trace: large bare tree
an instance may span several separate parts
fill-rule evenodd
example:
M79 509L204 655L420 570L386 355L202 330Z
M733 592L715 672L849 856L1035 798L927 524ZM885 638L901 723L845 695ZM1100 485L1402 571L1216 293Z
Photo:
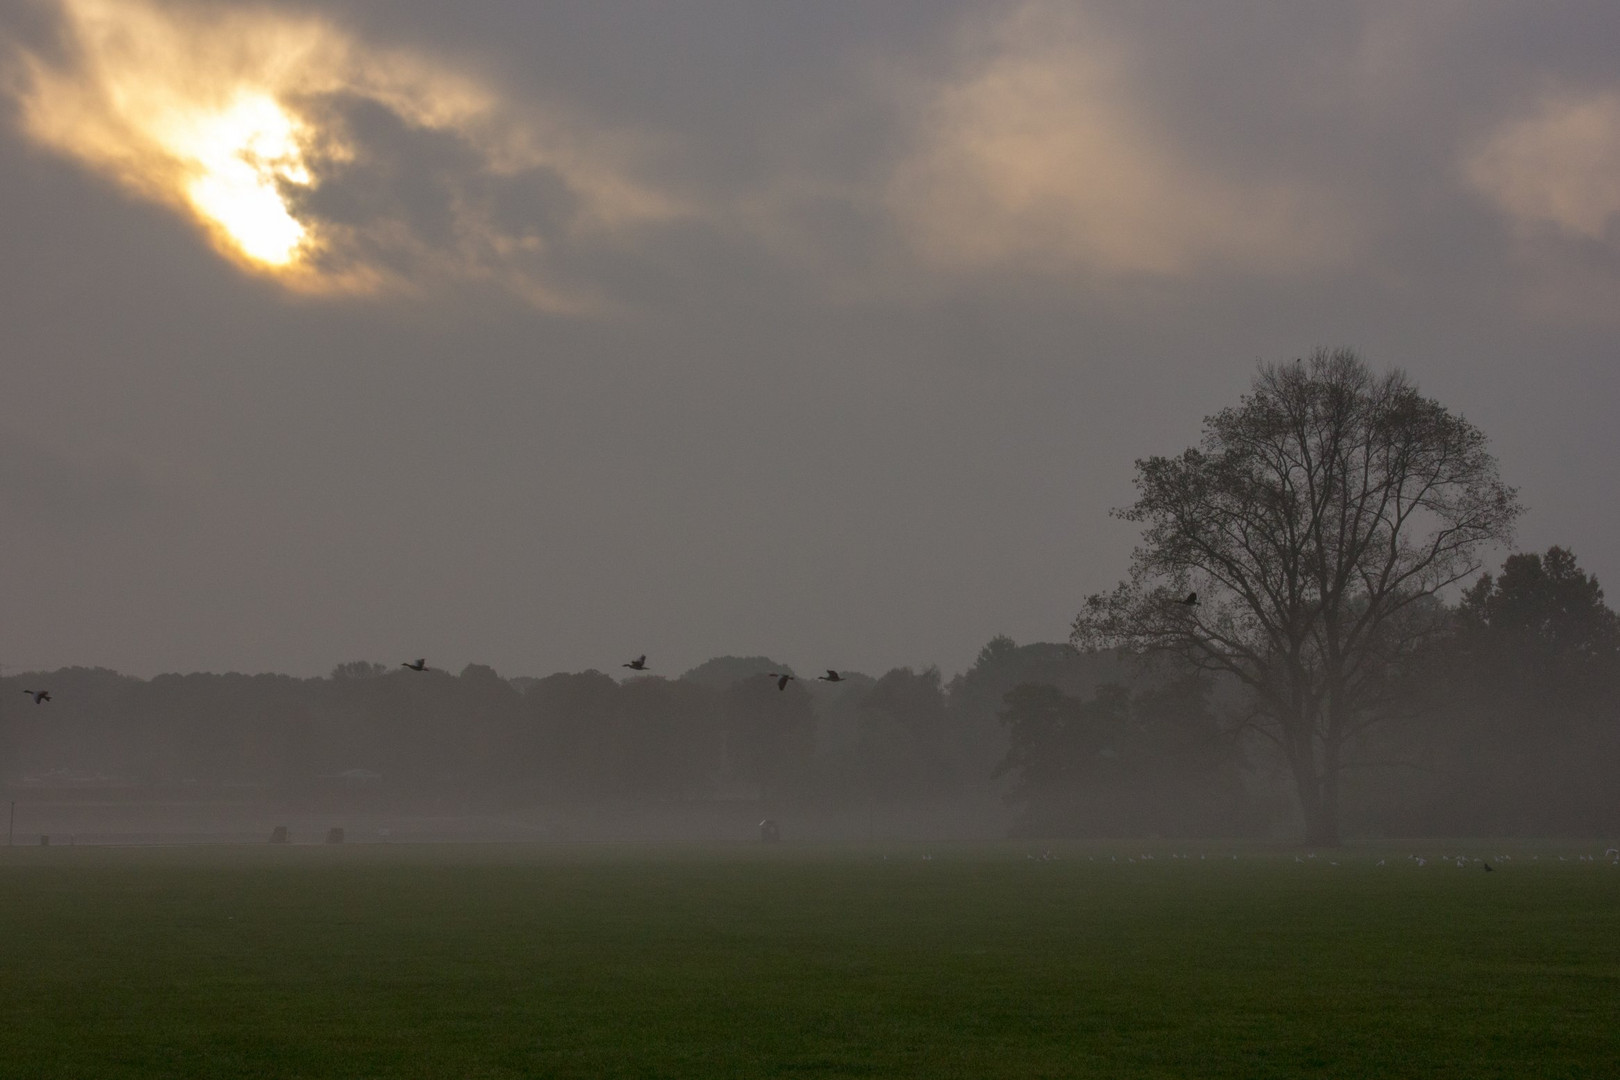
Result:
M1339 789L1347 749L1359 734L1390 715L1390 678L1436 626L1437 593L1478 571L1490 546L1509 542L1520 507L1513 489L1503 484L1482 432L1418 391L1401 371L1377 375L1353 352L1339 349L1288 364L1263 366L1241 402L1206 419L1201 447L1136 462L1138 500L1115 515L1144 526L1128 577L1114 592L1090 596L1073 626L1072 641L1081 648L1126 648L1147 654L1167 652L1235 679L1247 690L1246 723L1278 745L1291 768L1311 845L1339 842Z

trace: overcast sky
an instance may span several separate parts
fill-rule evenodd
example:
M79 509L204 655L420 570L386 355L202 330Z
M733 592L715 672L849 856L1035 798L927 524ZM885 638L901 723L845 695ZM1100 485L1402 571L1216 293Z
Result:
M1107 512L1131 499L1132 460L1193 445L1203 416L1237 400L1260 362L1346 344L1478 423L1528 507L1519 546L1566 545L1611 588L1620 575L1620 63L1620 4L1592 3L866 3L353 0L281 5L8 0L0 8L0 392L0 663L6 671L88 663L140 675L192 670L322 673L346 659L489 663L508 676L616 665L639 653L668 675L720 653L766 653L799 668L965 667L989 636L1061 641L1084 596L1121 578L1135 534Z

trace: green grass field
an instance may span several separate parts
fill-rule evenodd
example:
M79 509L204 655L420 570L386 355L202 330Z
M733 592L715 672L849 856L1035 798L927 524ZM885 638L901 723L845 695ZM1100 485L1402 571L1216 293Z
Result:
M851 850L447 847L0 849L0 1075L23 1078L220 1077L1296 1077L1300 1076L1609 1077L1620 1075L1620 868L1526 846L1491 874L1434 858L1452 848L1490 857L1503 845L1426 843L1348 850L1296 863L1293 854L1184 845L1053 847L1053 861L1029 860L1029 845Z

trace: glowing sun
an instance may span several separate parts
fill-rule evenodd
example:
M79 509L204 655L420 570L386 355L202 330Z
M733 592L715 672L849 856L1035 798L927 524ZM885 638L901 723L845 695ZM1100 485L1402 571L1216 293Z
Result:
M200 215L215 226L248 258L274 266L285 266L294 260L306 235L305 227L288 211L281 184L309 185L311 178L298 144L299 125L268 95L245 92L220 111L177 113L157 125L156 136L191 175L184 194Z
M95 165L140 194L184 209L209 231L221 251L252 267L273 271L288 284L308 278L308 258L319 245L310 222L299 220L287 199L292 188L317 185L305 152L317 134L287 103L330 70L345 41L318 20L279 18L265 8L198 8L194 11L135 0L56 0L63 38L73 46L59 63L47 53L19 52L22 75L11 89L20 96L24 129L41 142Z
M527 192L529 176L557 177L580 199L566 227L603 235L682 215L677 202L640 184L627 173L629 144L546 104L512 109L480 82L419 53L368 45L331 20L271 3L161 0L30 0L45 14L40 34L12 39L0 24L0 113L14 98L21 128L34 142L76 161L140 199L163 204L203 231L216 250L240 268L306 295L370 295L453 278L499 281L544 309L577 312L596 307L595 298L551 284L540 208L535 222L494 212L497 191ZM431 236L419 225L415 206L348 197L373 163L385 174L410 175L409 149L372 144L348 123L349 108L365 102L409 128L450 138L467 153L435 194L451 232L446 238L435 215Z

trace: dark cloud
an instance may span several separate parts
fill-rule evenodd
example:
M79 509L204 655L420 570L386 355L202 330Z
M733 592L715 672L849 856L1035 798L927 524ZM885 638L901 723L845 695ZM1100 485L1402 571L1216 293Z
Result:
M429 252L480 265L540 260L565 239L583 211L581 196L558 170L539 165L519 172L494 172L485 151L454 130L422 127L373 99L343 93L307 103L308 114L341 142L342 154L311 157L312 184L285 186L295 215L321 229L340 230L350 238L336 257L366 265L380 265L407 281L419 268L412 263Z
M0 641L32 662L319 672L353 657L488 661L507 674L601 665L643 651L670 672L720 654L770 654L802 666L965 665L991 633L1059 640L1081 597L1120 576L1133 534L1105 511L1130 499L1131 460L1195 443L1200 418L1237 398L1257 362L1350 343L1378 364L1399 364L1486 430L1530 506L1525 545L1567 544L1603 579L1620 579L1608 539L1620 526L1615 486L1613 224L1583 237L1528 220L1540 174L1509 171L1482 185L1469 166L1491 142L1560 102L1600 101L1616 87L1613 6L1343 4L837 5L355 2L310 7L355 43L343 82L309 90L305 106L336 121L349 152L311 158L318 185L285 187L301 216L344 237L343 257L401 286L337 295L292 291L222 260L184 219L111 178L44 151L13 122L0 144L0 190L13 208L0 284L8 396L49 419L52 450L12 480L0 587L33 614ZM451 123L423 111L428 72L475 82L489 103ZM123 514L116 537L68 520L36 494L77 485L78 502ZM378 76L396 53L417 58L411 79ZM1605 221L1600 186L1578 220ZM167 502L130 502L141 478Z

